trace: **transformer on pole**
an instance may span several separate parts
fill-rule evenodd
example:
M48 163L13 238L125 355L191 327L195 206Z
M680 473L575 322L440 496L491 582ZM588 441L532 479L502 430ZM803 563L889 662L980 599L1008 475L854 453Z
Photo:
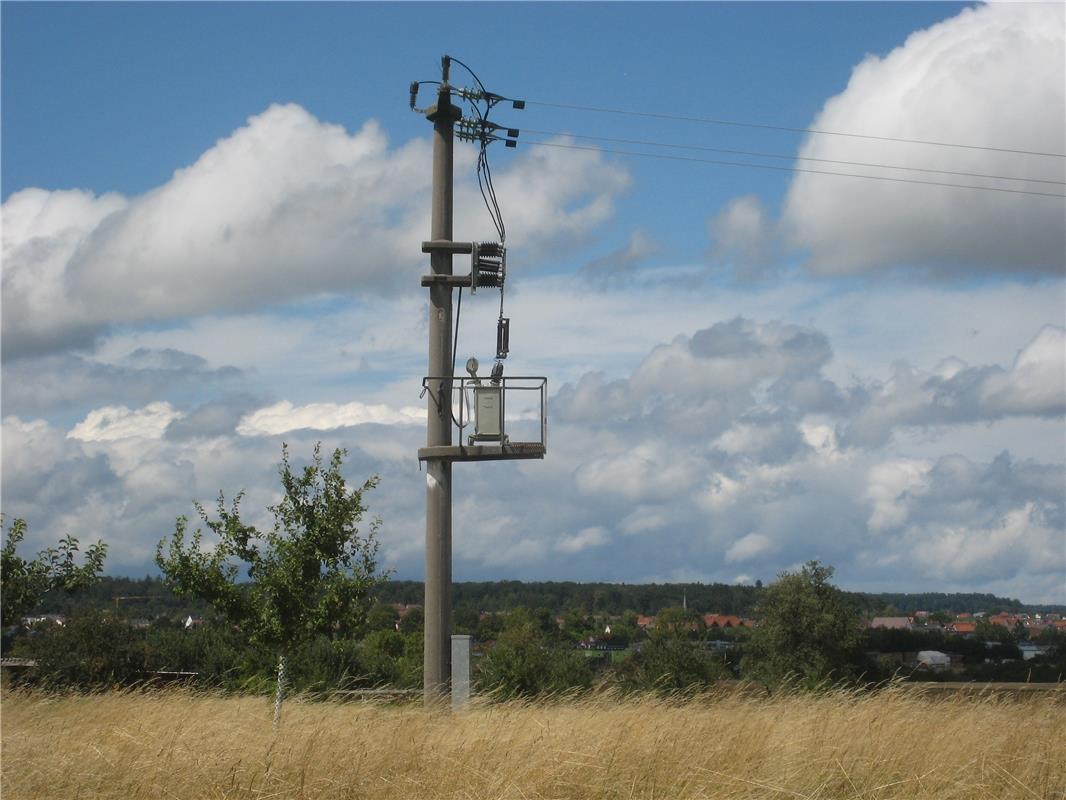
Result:
M434 124L432 183L431 239L422 243L422 252L430 255L430 274L422 277L421 285L429 290L428 371L422 382L423 394L427 395L427 439L417 456L427 466L424 673L424 701L427 706L446 707L451 692L452 542L451 528L452 466L454 462L543 458L546 452L547 424L547 398L546 377L503 377L503 360L508 356L510 319L503 316L503 289L506 279L505 228L495 196L485 150L490 142L503 140L495 131L506 131L506 144L512 147L520 131L495 125L487 119L488 110L507 98L488 92L472 72L479 89L453 89L449 82L452 58L444 55L436 103L427 109L415 108L420 82L411 83L410 106ZM472 357L467 364L468 377L454 376L452 291L467 288L474 294L478 288L499 288L501 296L496 342L496 362L488 376L478 376L478 361ZM500 235L500 242L454 242L452 236L453 145L455 136L482 144L477 173L488 210ZM453 274L453 256L470 255L470 274ZM453 93L473 106L477 119L466 119L452 101ZM508 398L520 413L508 420ZM525 107L522 101L511 100L514 109Z

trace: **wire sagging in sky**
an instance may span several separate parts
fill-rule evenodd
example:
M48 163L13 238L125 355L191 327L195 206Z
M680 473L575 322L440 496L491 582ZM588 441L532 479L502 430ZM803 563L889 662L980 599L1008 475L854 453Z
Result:
M526 99L526 104L563 109L690 122L714 125L772 130L819 135L847 137L943 147L990 151L1043 157L1066 158L1066 154L1022 149L905 138L795 127L762 123L740 121L654 112L649 112L532 100Z
M580 145L571 145L554 142L524 140L523 144L531 146L578 150L620 155L750 168L788 172L838 176L850 178L945 187L949 188L988 191L1066 199L1066 194L997 187L962 184L898 177L847 173L799 167L792 167L699 158L687 156L620 150Z
M1066 181L1024 177L1007 176L919 167L808 157L743 150L718 148L708 146L661 142L643 139L629 139L576 134L567 132L523 129L528 134L551 136L567 136L577 139L613 143L710 152L768 158L803 161L851 166L867 167L978 178L1061 185L1066 185Z

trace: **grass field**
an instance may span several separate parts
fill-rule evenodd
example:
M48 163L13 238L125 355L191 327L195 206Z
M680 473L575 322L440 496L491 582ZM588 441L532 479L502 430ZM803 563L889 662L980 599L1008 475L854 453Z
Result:
M885 800L892 798L963 799L1066 797L1066 696L1061 692L1021 700L992 697L923 698L895 687L875 694L833 693L815 696L754 697L732 692L681 701L610 698L476 706L463 714L425 713L419 707L289 700L278 736L271 732L269 699L226 697L175 691L69 696L5 693L2 699L2 791L4 800L97 798L206 800L212 798L493 798L801 798Z

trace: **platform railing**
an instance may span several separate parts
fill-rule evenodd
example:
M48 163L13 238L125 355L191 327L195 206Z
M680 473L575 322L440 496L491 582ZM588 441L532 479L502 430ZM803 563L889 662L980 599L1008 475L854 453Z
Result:
M467 448L488 443L516 453L525 448L537 447L544 453L547 443L547 378L540 376L504 376L497 379L486 377L453 377L427 376L422 379L423 391L429 393L439 414L450 414L459 447ZM476 391L499 389L500 400L499 419L499 434L480 434L466 430L476 424ZM536 421L536 439L511 440L511 431L518 429L523 435L529 426L521 424ZM508 407L521 409L519 416L508 419ZM451 386L448 400L442 404L442 394L448 394L449 382ZM526 404L524 400L531 397L533 401Z

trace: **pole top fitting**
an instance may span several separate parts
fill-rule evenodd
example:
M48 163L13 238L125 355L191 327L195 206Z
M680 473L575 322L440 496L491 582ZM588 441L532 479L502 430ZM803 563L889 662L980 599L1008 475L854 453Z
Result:
M450 89L446 86L441 86L438 96L438 102L426 109L426 118L430 121L435 123L441 120L453 124L462 119L462 111L460 107L452 104Z

